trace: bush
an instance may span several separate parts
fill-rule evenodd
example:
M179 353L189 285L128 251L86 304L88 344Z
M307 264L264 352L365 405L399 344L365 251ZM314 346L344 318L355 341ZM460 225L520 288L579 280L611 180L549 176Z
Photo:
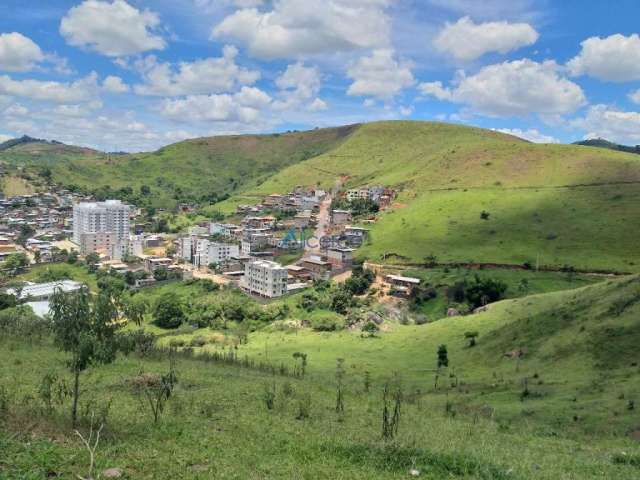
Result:
M195 347L202 347L208 343L208 341L205 337L201 336L197 336L197 337L192 338L190 342L190 346Z
M345 326L345 322L343 317L335 313L318 311L313 314L309 319L310 324L313 330L318 331L335 331L343 329Z
M179 296L173 292L168 292L159 298L155 305L153 313L154 319L154 324L162 328L171 329L177 328L181 325L185 318L182 302Z

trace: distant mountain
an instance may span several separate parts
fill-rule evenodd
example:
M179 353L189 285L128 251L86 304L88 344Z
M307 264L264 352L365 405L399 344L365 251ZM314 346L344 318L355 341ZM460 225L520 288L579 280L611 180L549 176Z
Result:
M29 143L42 142L47 143L47 140L38 139L25 135L18 138L11 139L4 142L0 143L0 151L7 150L17 145L25 144Z
M68 145L56 140L48 140L36 138L25 135L18 138L8 140L0 144L0 151L4 154L11 154L33 156L78 155L93 155L100 152L90 148Z
M628 146L615 143L609 141L601 138L595 139L589 139L573 143L576 145L589 146L603 148L630 153L640 154L640 145L632 146Z

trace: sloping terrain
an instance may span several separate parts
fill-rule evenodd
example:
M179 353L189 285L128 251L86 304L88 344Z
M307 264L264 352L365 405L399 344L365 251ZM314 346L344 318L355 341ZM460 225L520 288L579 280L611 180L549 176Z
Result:
M329 152L285 169L258 187L247 190L247 196L234 197L216 207L227 211L262 194L289 191L295 184L312 185L318 182L327 187L334 185L338 177L347 176L346 186L381 184L399 189L400 194L394 208L383 214L372 228L371 243L360 250L360 255L371 259L411 263L422 262L427 255L434 254L443 262L528 263L560 267L566 265L584 269L640 271L640 250L637 246L640 224L632 220L640 214L640 157L632 154L572 145L538 145L496 132L475 128L437 123L415 122L380 122L363 125L348 140Z
M69 186L74 185L89 191L102 190L104 195L120 196L125 195L127 200L134 200L143 185L149 188L145 200L158 207L173 207L178 201L210 202L222 198L250 183L255 184L285 167L329 151L351 134L358 127L354 125L336 128L318 129L311 131L264 135L220 136L188 140L167 146L155 152L134 154L107 154L72 150L76 148L45 143L29 143L17 145L0 153L0 160L40 167L46 166L51 170L53 181Z
M305 352L308 360L305 377L283 375L281 369L268 373L218 360L196 360L185 354L177 357L178 383L156 425L144 399L136 394L131 381L141 374L165 373L170 361L161 355L120 357L113 365L95 367L84 373L81 401L82 432L86 434L92 411L106 424L96 456L97 473L117 466L127 478L282 478L391 479L408 478L413 468L429 479L554 479L638 478L639 445L632 437L640 428L636 407L640 394L640 376L637 353L640 329L640 278L633 276L569 291L539 295L495 303L481 314L450 318L420 326L388 323L392 330L364 339L359 332L322 333L276 329L249 333L248 342L237 346L236 355L292 369L294 352ZM7 478L73 477L86 471L88 459L68 424L69 397L46 403L45 377L59 383L70 377L65 359L46 339L28 341L8 335L0 337L0 386L3 390L4 411L0 411L0 476ZM404 394L396 439L381 440L384 383L401 381ZM344 358L342 377L344 413L336 413L336 358ZM441 344L447 345L449 367L436 371L436 351ZM478 331L478 345L469 348L463 332ZM218 356L229 350L223 344L216 349Z

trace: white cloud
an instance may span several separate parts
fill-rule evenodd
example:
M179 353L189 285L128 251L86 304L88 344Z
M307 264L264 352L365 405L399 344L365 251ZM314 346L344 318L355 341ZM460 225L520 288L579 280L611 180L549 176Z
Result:
M38 45L29 38L17 32L5 33L0 34L0 70L15 72L20 72L32 70L37 64L45 59L45 56Z
M442 100L448 100L469 106L474 112L491 116L515 116L535 113L543 115L558 115L572 112L586 103L584 92L578 85L561 76L557 64L551 61L540 63L527 59L486 66L473 76L465 76L463 72L459 72L452 88L445 88L438 82L428 82L420 85L419 90Z
M319 98L315 98L315 99L308 107L309 110L314 112L319 111L323 111L328 109L328 107L327 103L323 100Z
M278 94L280 98L273 103L274 110L289 110L303 106L312 111L326 110L327 106L325 102L317 97L321 87L321 74L317 67L307 67L301 62L288 65L287 69L276 79L275 84L281 90Z
M433 96L439 100L452 100L452 93L449 89L444 87L441 81L437 81L435 82L424 82L419 84L418 89L422 94L427 95Z
M626 37L620 34L615 34L605 38L592 37L581 42L581 50L579 54L568 62L567 66L573 75L581 75L585 74L599 79L618 82L640 80L640 38L637 33Z
M149 10L141 11L133 7L123 0L116 0L112 2L97 0L86 0L79 5L70 9L62 20L60 26L60 33L71 46L85 47L105 55L114 57L134 54L155 49L163 49L166 45L164 40L153 32L160 26L159 15Z
M572 121L572 125L587 132L584 138L604 138L611 141L624 144L640 144L640 112L626 111L617 110L602 104L591 106L585 116Z
M105 78L102 85L104 90L111 93L124 93L129 91L130 89L128 85L126 85L120 77L110 75Z
M216 38L224 37L236 40L247 47L251 55L260 58L270 59L277 58L297 58L301 56L389 46L391 21L385 10L392 0L275 0L271 9L266 11L261 11L256 8L246 8L238 10L225 18L212 30L212 36Z
M22 117L26 116L29 112L28 108L27 108L20 104L16 103L8 107L3 111L3 115L7 117Z
M362 57L350 65L346 75L354 81L347 90L347 95L368 96L378 97L384 99L390 99L399 93L405 88L412 86L415 82L410 65L405 62L399 62L394 57L394 51L390 49L379 49L372 52L371 56Z
M97 80L97 76L94 72L85 77L70 83L66 83L51 81L42 81L29 79L23 80L15 80L5 75L0 76L0 94L22 97L36 100L60 103L88 102L96 99L98 90Z
M631 101L637 104L640 104L640 89L637 90L632 92L630 92L629 97Z
M460 61L469 61L474 60L489 52L496 52L504 54L525 46L531 45L537 41L539 35L533 27L527 23L489 22L477 24L468 17L462 17L455 23L448 23L437 36L434 42L437 49L450 54Z
M516 129L503 128L501 129L496 129L496 131L511 135L530 141L534 143L561 143L558 139L552 136L546 135L540 132L536 128L526 130Z
M225 46L223 50L223 56L218 58L208 58L191 62L180 62L177 72L173 70L169 63L158 63L154 56L148 57L136 63L137 68L142 73L145 83L135 86L136 93L143 95L172 96L220 93L232 91L238 86L251 85L260 78L260 72L238 66L235 61L238 51L234 46Z
M0 134L0 143L1 143L5 142L14 138L13 136L4 134Z
M237 122L247 124L257 123L260 119L261 111L271 103L271 97L256 87L243 87L240 91L234 94L191 95L181 99L168 99L163 102L160 111L165 117L178 121L185 122L201 121L208 122Z

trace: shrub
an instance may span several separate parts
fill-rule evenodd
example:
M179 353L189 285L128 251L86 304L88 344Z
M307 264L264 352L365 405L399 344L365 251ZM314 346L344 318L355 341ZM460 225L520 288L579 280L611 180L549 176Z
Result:
M154 323L161 328L171 329L178 328L185 319L182 302L179 296L173 292L168 292L159 298L154 307Z
M312 329L319 331L335 331L343 329L346 326L343 317L333 312L323 311L317 311L310 316L309 321Z

